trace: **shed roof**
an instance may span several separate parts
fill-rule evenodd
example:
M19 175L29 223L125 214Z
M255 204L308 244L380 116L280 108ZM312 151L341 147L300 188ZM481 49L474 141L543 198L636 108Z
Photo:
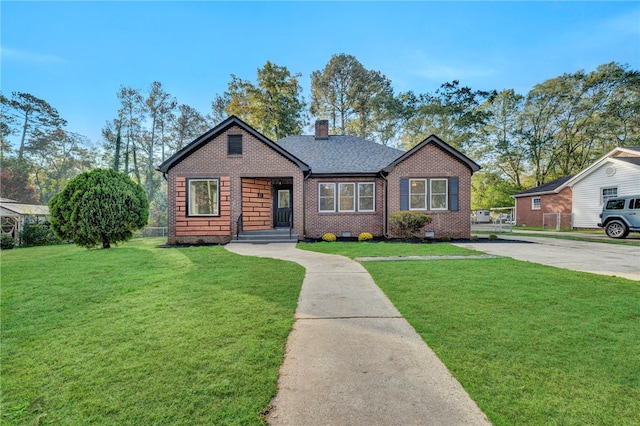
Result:
M13 216L17 215L40 216L49 216L49 207L45 205L34 205L24 204L12 202L0 202L0 206L3 215L9 215Z
M575 175L568 175L538 186L533 188L528 189L512 196L516 198L525 196L538 195L553 193L557 190L566 182Z

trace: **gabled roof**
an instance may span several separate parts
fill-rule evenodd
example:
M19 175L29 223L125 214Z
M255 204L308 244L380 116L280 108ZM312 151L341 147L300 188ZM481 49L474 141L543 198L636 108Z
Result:
M338 135L332 135L327 139L316 139L313 135L288 136L275 143L302 160L309 165L313 174L377 174L386 166L405 152L354 136Z
M49 216L49 207L46 205L36 205L24 204L13 202L0 202L0 209L2 209L2 216L8 215L12 216L17 215L40 216Z
M624 161L633 164L638 164L635 159L640 155L640 146L632 146L628 147L619 147L615 148L603 156L595 162L571 178L571 179L564 184L571 187L596 170L607 161ZM629 156L624 154L632 154Z
M528 189L512 196L515 198L526 196L541 195L547 194L557 193L566 182L575 175L568 175L546 183L536 187Z
M477 172L482 167L457 150L447 144L435 135L431 135L423 141L408 151L405 152L399 157L387 165L384 169L385 172L389 172L398 164L428 144L432 144L443 150L468 167L474 172Z
M289 152L283 149L268 138L257 131L236 116L231 116L184 147L162 163L156 170L166 173L174 166L197 150L202 146L222 133L232 126L238 126L298 166L304 172L309 171L309 166Z

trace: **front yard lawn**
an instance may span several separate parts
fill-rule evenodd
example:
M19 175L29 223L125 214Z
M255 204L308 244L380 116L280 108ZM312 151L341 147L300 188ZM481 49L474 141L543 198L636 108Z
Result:
M503 258L436 261L362 262L377 283L403 315L444 362L495 425L637 425L640 411L640 284L631 280L571 271ZM306 249L356 256L371 256L369 243L359 243L344 247L339 243L300 245ZM378 243L375 251L381 256L393 256L402 251L399 244ZM411 254L423 254L422 248ZM425 247L447 247L440 244Z
M88 250L69 245L18 249L1 252L1 296L2 344L0 349L2 386L2 425L43 424L72 425L102 424L131 425L260 424L259 413L276 393L276 382L304 274L303 268L295 264L275 260L237 256L220 247L196 247L177 249L159 249L162 239L139 239L109 250Z

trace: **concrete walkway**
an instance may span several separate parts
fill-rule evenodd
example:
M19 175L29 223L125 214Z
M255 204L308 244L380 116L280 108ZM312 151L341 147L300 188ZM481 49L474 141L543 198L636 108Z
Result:
M281 367L277 395L272 402L272 409L268 416L269 425L317 425L490 425L489 421L439 359L395 308L360 264L345 257L298 250L295 245L286 243L257 245L231 243L226 246L229 251L243 255L275 258L298 263L307 268L295 316L296 320L288 339L284 361Z

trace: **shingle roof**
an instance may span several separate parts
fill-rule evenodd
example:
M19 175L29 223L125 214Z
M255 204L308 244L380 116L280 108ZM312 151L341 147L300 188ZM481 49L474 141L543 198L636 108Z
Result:
M615 157L615 160L617 160L629 163L636 165L640 165L640 157Z
M574 176L575 175L568 175L552 181L530 189L526 190L514 195L514 197L526 196L527 195L537 194L550 193L554 191Z
M382 145L353 136L333 135L326 139L315 139L313 135L288 136L276 142L280 146L310 166L313 174L358 174L377 173L402 155L404 151Z

